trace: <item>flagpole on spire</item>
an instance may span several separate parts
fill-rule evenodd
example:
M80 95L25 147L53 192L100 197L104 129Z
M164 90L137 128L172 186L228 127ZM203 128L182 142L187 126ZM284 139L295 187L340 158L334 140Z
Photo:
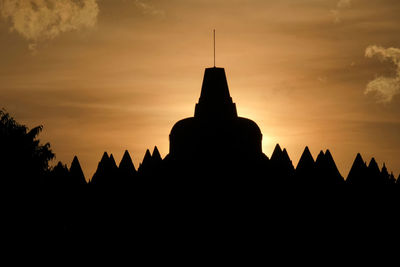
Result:
M215 37L215 28L213 31L213 41L214 47L213 45L214 51L214 69L216 66L216 52Z

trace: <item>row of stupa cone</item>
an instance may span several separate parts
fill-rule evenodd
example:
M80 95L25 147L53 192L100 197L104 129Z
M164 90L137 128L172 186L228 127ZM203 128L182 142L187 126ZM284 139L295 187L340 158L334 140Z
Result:
M306 185L331 185L342 184L373 185L400 184L400 174L396 181L393 173L389 173L385 165L380 169L375 159L373 157L367 165L360 154L357 155L349 173L345 180L338 170L330 151L320 152L315 161L308 147L306 147L296 167L294 167L286 149L283 149L277 144L270 158L266 162L264 172L259 174L266 177L257 177L266 179L272 183L284 183ZM138 169L136 169L128 151L125 152L118 166L112 154L104 153L92 178L88 183L92 184L109 185L130 184L141 178L166 178L168 170L156 146L151 154L147 149L143 160ZM64 179L70 184L85 184L87 183L78 159L75 155L69 170L64 167ZM252 178L254 177L239 177L242 179ZM61 165L54 168L61 169ZM59 177L61 172L57 172Z
M385 165L380 169L374 158L367 165L358 153L346 181L338 170L329 149L319 154L315 161L307 147L306 147L295 169L286 150L277 145L270 159L262 152L262 134L260 129L254 121L238 116L236 105L231 98L224 68L214 67L205 69L199 101L195 106L194 116L183 119L174 124L169 136L170 144L170 152L163 160L156 146L152 154L147 150L144 158L137 171L127 150L118 167L112 154L104 154L93 177L90 181L91 184L120 184L148 180L143 178L154 178L159 181L184 178L186 182L191 179L196 181L224 182L235 178L242 183L251 180L257 179L262 182L276 184L325 185L331 185L348 183L353 184L392 184L396 182L393 174L389 174Z

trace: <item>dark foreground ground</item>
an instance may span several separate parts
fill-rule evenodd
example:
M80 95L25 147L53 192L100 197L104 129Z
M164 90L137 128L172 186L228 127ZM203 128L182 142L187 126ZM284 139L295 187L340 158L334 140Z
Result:
M84 186L74 189L34 187L7 191L2 194L2 243L15 251L38 250L35 255L47 259L51 255L58 259L52 263L70 262L74 264L82 261L75 258L83 256L88 264L99 261L110 264L157 265L196 265L225 265L229 263L242 266L309 264L325 265L350 263L359 264L361 259L376 258L382 266L385 260L394 259L398 262L400 194L398 187L354 187L347 185L325 188L312 188L303 186L268 186L258 182L214 181L164 183L148 182L139 184L135 187L118 187ZM19 253L18 259L26 255Z
M282 242L297 235L299 240L315 234L323 238L332 238L338 233L362 234L365 228L389 234L399 230L400 190L395 186L367 187L357 187L349 185L342 185L326 188L318 187L270 185L254 182L213 180L167 183L153 181L138 184L134 187L84 186L66 189L51 187L10 188L3 191L2 210L3 234L17 238L35 237L66 240L120 238L132 242L147 243L160 242L166 246L172 240L179 240L184 243L193 240L207 241L215 238L225 242L245 242L248 238L266 242L273 240Z

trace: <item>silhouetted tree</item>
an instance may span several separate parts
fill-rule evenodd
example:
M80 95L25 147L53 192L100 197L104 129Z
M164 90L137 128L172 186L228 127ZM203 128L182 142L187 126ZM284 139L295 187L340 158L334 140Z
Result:
M2 183L19 184L37 184L44 181L44 177L49 173L49 161L53 159L54 155L50 148L50 144L48 143L41 145L39 139L36 139L43 128L42 126L37 126L30 130L25 126L18 123L6 112L4 110L0 110L0 146L1 150L0 157L0 166L2 181Z

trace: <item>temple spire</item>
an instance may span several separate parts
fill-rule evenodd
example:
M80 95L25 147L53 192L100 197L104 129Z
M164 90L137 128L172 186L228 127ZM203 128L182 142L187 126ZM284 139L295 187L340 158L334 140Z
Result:
M230 95L227 81L224 68L211 67L205 70L201 92L198 104L196 104L195 111L195 117L220 118L230 118L237 117L237 113L235 104L234 104Z
M215 28L213 31L213 41L214 55L214 69L216 66L216 43L215 32Z

